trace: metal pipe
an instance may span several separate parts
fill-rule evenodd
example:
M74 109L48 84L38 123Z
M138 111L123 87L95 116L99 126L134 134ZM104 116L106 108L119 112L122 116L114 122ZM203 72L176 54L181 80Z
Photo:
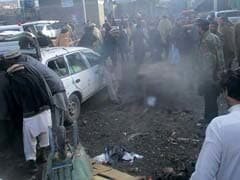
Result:
M17 0L17 5L20 10L21 7L21 2L20 1L22 0Z

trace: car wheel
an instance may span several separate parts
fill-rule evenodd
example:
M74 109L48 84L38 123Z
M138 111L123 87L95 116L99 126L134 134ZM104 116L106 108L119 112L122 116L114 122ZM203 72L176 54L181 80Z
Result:
M81 101L80 97L76 94L72 94L69 98L69 111L68 115L70 120L73 122L78 121L80 117L81 109Z

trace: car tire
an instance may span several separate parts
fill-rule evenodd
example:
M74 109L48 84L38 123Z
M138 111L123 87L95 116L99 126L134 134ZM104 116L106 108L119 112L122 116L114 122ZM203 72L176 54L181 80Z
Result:
M71 95L70 95L69 99L69 103L68 118L71 122L77 122L79 120L81 112L81 99L77 94L73 94Z

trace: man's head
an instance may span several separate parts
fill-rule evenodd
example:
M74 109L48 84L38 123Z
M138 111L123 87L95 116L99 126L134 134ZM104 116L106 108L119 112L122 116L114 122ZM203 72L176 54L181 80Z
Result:
M232 71L227 74L224 79L223 83L223 87L225 91L226 95L226 99L227 99L229 105L232 106L238 104L240 104L240 70L236 70L238 71Z
M3 71L8 69L11 65L15 64L17 60L21 55L21 54L20 50L16 49L12 49L14 50L0 51L0 70Z
M196 22L196 24L198 28L198 30L201 35L208 31L209 29L209 21L205 19L197 19Z
M222 16L218 18L218 24L221 25L225 24L229 22L228 17L224 16Z
M210 25L209 23L209 28L210 32L214 33L215 35L217 33L218 29L218 23L215 21L211 21Z
M68 32L69 30L65 25L61 30L61 34L64 34Z

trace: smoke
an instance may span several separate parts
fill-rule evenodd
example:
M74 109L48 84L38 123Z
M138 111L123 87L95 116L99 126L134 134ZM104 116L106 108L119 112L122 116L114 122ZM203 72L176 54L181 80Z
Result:
M140 84L145 88L145 96L156 96L162 105L163 104L169 105L171 106L175 104L181 104L182 102L187 100L187 96L192 92L190 91L196 91L196 85L197 83L195 75L191 68L183 62L176 65L173 65L166 61L167 62L160 62L152 64L144 64L141 68L139 72L139 76L141 80Z

